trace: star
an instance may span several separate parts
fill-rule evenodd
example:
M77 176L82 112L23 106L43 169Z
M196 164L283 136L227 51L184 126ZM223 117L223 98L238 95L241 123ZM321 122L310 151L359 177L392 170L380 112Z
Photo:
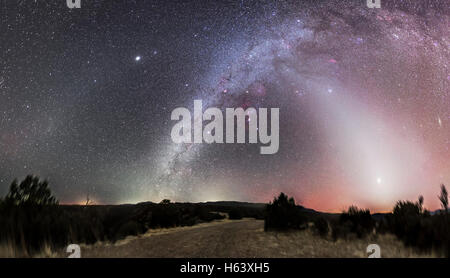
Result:
M5 28L0 34L5 59L0 59L0 142L0 191L5 193L12 179L32 174L51 179L50 185L61 202L72 203L90 191L98 202L159 201L164 197L179 201L204 201L210 199L236 199L254 202L267 202L277 191L305 199L305 206L330 212L362 200L357 197L367 195L374 209L391 209L396 200L423 193L430 202L430 209L439 208L432 185L450 181L449 166L450 129L446 125L450 116L450 95L445 85L450 79L447 69L448 15L440 10L448 1L436 0L425 8L410 1L378 11L370 10L360 1L331 1L318 5L305 1L242 1L242 6L222 4L220 0L205 1L205 8L200 9L194 2L167 8L163 0L150 1L117 1L113 10L103 5L93 5L89 12L103 16L88 19L71 11L75 18L59 11L60 4L48 4L45 9L4 10L0 21ZM172 144L170 139L171 113L176 107L190 107L194 99L202 99L206 107L229 108L280 108L280 150L278 155L261 158L249 144L211 145L200 144L184 145ZM78 51L67 48L75 42ZM252 119L252 125L265 118ZM387 203L380 207L380 196ZM396 197L389 190L395 186ZM341 198L324 198L337 194Z

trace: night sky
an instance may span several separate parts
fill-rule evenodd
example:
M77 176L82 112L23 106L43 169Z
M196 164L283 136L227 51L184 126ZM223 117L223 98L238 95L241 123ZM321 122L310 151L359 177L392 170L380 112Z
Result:
M378 211L388 211L401 199L415 200L423 194L426 208L437 209L440 183L450 186L450 14L448 0L382 1L382 9L368 9L365 0L345 1L243 1L118 1L82 0L82 9L67 9L66 0L0 0L0 194L4 196L13 178L23 179L29 173L49 180L50 186L61 203L84 203L87 193L96 204L133 203L167 198L176 201L234 200L266 203L283 190L305 206L324 211L339 211L352 204ZM194 99L201 99L204 107L276 107L280 109L280 147L277 154L260 155L260 144L174 144L169 136L175 122L169 119L173 109L183 106L192 110Z

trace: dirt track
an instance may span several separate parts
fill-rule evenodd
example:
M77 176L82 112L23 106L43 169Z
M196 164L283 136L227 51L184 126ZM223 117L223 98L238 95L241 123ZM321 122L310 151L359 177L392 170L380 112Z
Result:
M189 227L185 227L169 229L151 230L144 235L138 237L125 239L114 244L100 244L95 246L81 247L82 257L237 257L245 257L252 256L251 251L246 249L242 241L249 241L257 232L263 232L263 221L247 220L240 221L221 221Z
M284 233L263 232L264 221L250 219L246 219L238 221L225 220L188 227L184 227L169 229L151 230L147 233L138 237L128 238L113 244L102 243L91 246L81 246L81 257L187 257L192 258L215 257L245 257L249 258L254 257L367 257L366 250L367 245L371 243L380 244L382 257L415 257L420 256L411 250L404 248L402 244L392 236L382 236L374 239L331 242L314 235L309 231L288 232Z

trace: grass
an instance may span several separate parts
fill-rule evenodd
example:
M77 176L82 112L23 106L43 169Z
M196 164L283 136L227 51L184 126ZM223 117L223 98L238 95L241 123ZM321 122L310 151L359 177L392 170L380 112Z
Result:
M320 258L367 258L366 248L370 244L374 243L379 245L381 250L381 257L386 258L406 258L429 257L437 257L432 253L419 253L414 249L407 247L393 235L389 234L381 235L374 237L368 237L363 239L355 238L346 240L342 239L335 241L317 236L312 230L308 230L288 232L268 232L268 235L260 240L265 240L272 247L283 250L282 257L297 257Z

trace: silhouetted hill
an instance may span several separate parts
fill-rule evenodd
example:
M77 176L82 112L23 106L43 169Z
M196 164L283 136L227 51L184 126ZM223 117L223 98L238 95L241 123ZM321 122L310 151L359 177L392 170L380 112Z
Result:
M263 203L252 203L248 202L230 201L210 201L208 202L203 202L198 204L202 204L209 205L228 206L234 207L236 206L243 207L262 208L267 204Z

